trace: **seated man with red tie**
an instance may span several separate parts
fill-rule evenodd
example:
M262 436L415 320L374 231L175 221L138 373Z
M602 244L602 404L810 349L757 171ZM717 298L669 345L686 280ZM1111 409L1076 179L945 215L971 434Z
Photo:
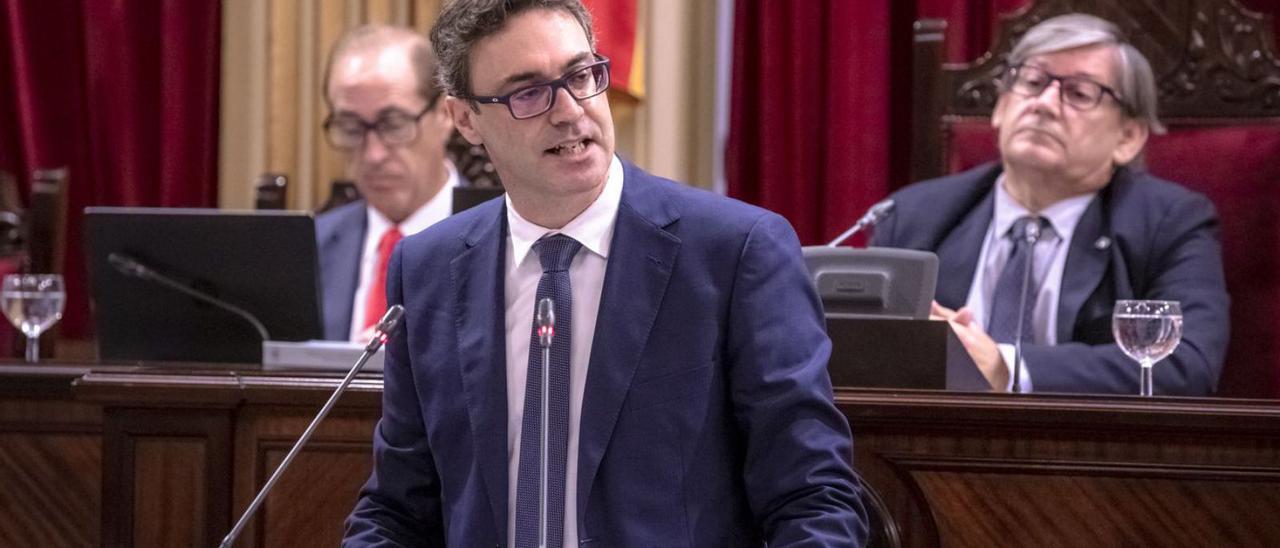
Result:
M1180 301L1185 321L1181 346L1154 368L1155 394L1207 395L1216 389L1228 340L1228 307L1214 207L1204 196L1150 175L1137 164L1150 132L1163 130L1156 116L1156 83L1148 61L1108 22L1085 14L1051 18L1031 28L1011 51L991 123L998 131L1001 161L948 177L913 185L895 194L896 211L878 226L872 245L929 250L939 255L940 269L934 313L948 320L994 390L1012 389L1015 341L1023 341L1023 366L1017 373L1019 390L1138 394L1140 369L1114 342L1111 326L1114 302L1124 298ZM1021 289L1028 264L1032 269L1025 300Z
M363 198L318 216L316 223L323 301L325 339L367 342L373 326L385 311L385 272L391 252L401 237L420 231L450 215L452 208L452 187L459 185L459 173L446 158L444 145L453 129L452 121L440 104L440 93L433 80L437 64L426 37L407 28L374 25L357 28L340 38L330 53L323 90L331 112L323 124L328 143L345 153L348 175L353 178Z

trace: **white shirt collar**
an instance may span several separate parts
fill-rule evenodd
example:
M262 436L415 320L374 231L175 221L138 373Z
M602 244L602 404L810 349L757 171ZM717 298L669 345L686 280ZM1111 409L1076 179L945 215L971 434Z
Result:
M407 236L421 231L450 215L453 204L453 188L460 184L460 178L457 170L451 161L446 160L447 179L439 191L429 200L398 225L402 235ZM367 205L368 233L377 238L393 225L387 217L371 205Z
M608 258L612 235L620 202L624 178L624 173L620 160L614 155L609 169L605 185L597 199L580 214L559 230L546 228L535 224L521 217L513 206L509 194L505 196L508 227L512 245L514 264L518 265L522 263L536 241L550 233L562 233L576 240L588 250L606 259Z
M1088 205L1097 196L1097 191L1064 199L1054 203L1040 211L1039 215L1048 219L1055 234L1065 239L1070 237ZM996 180L995 204L992 225L995 230L994 235L997 239L1006 235L1018 218L1034 214L1015 200L1005 189L1005 177L1002 173Z

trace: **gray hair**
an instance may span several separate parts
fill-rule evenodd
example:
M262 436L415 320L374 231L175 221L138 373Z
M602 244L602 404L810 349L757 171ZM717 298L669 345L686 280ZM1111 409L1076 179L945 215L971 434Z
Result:
M509 19L525 11L533 9L561 10L573 16L582 27L593 51L596 45L590 14L579 0L452 0L444 5L430 33L431 40L436 56L440 61L437 77L438 84L450 95L461 97L472 94L469 71L471 50L477 42L502 30Z
M418 94L429 103L433 102L439 94L434 79L436 68L436 59L425 36L409 28L387 25L372 24L356 27L346 32L340 37L331 50L327 60L322 81L322 94L332 110L332 102L329 96L329 85L334 66L339 60L354 53L371 51L385 47L403 45L407 47L411 64L414 68Z
M1113 47L1115 52L1115 91L1119 97L1122 110L1128 117L1145 123L1152 133L1163 134L1166 130L1158 118L1157 90L1153 71L1146 57L1129 43L1115 25L1108 21L1091 15L1081 14L1068 14L1044 20L1028 30L1013 48L1008 57L1009 67L1017 67L1034 56L1089 46L1101 45ZM1003 89L1008 89L1010 83L1006 74L1006 81L1002 82Z

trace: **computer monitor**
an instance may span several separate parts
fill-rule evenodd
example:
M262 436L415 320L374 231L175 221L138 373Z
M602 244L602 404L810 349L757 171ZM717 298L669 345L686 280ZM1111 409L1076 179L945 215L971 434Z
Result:
M263 338L250 320L190 295L192 291L203 293L254 316L274 341L299 341L323 338L314 221L309 213L282 211L235 212L209 209L128 208L93 207L85 209L85 232L99 355L103 361L177 361L261 363ZM161 276L179 284L184 290L157 280ZM147 269L157 276L139 275L137 269Z
M843 247L809 246L801 250L828 318L879 318L924 319L928 317L937 282L938 260L935 254L924 251L888 248L873 248L859 249Z

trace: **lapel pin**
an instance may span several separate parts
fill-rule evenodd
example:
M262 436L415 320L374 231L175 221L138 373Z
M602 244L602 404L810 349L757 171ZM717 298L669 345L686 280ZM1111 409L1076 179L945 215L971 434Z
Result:
M1105 236L1101 236L1094 242L1094 247L1099 250L1104 250L1108 249L1111 245L1112 241L1109 237Z

